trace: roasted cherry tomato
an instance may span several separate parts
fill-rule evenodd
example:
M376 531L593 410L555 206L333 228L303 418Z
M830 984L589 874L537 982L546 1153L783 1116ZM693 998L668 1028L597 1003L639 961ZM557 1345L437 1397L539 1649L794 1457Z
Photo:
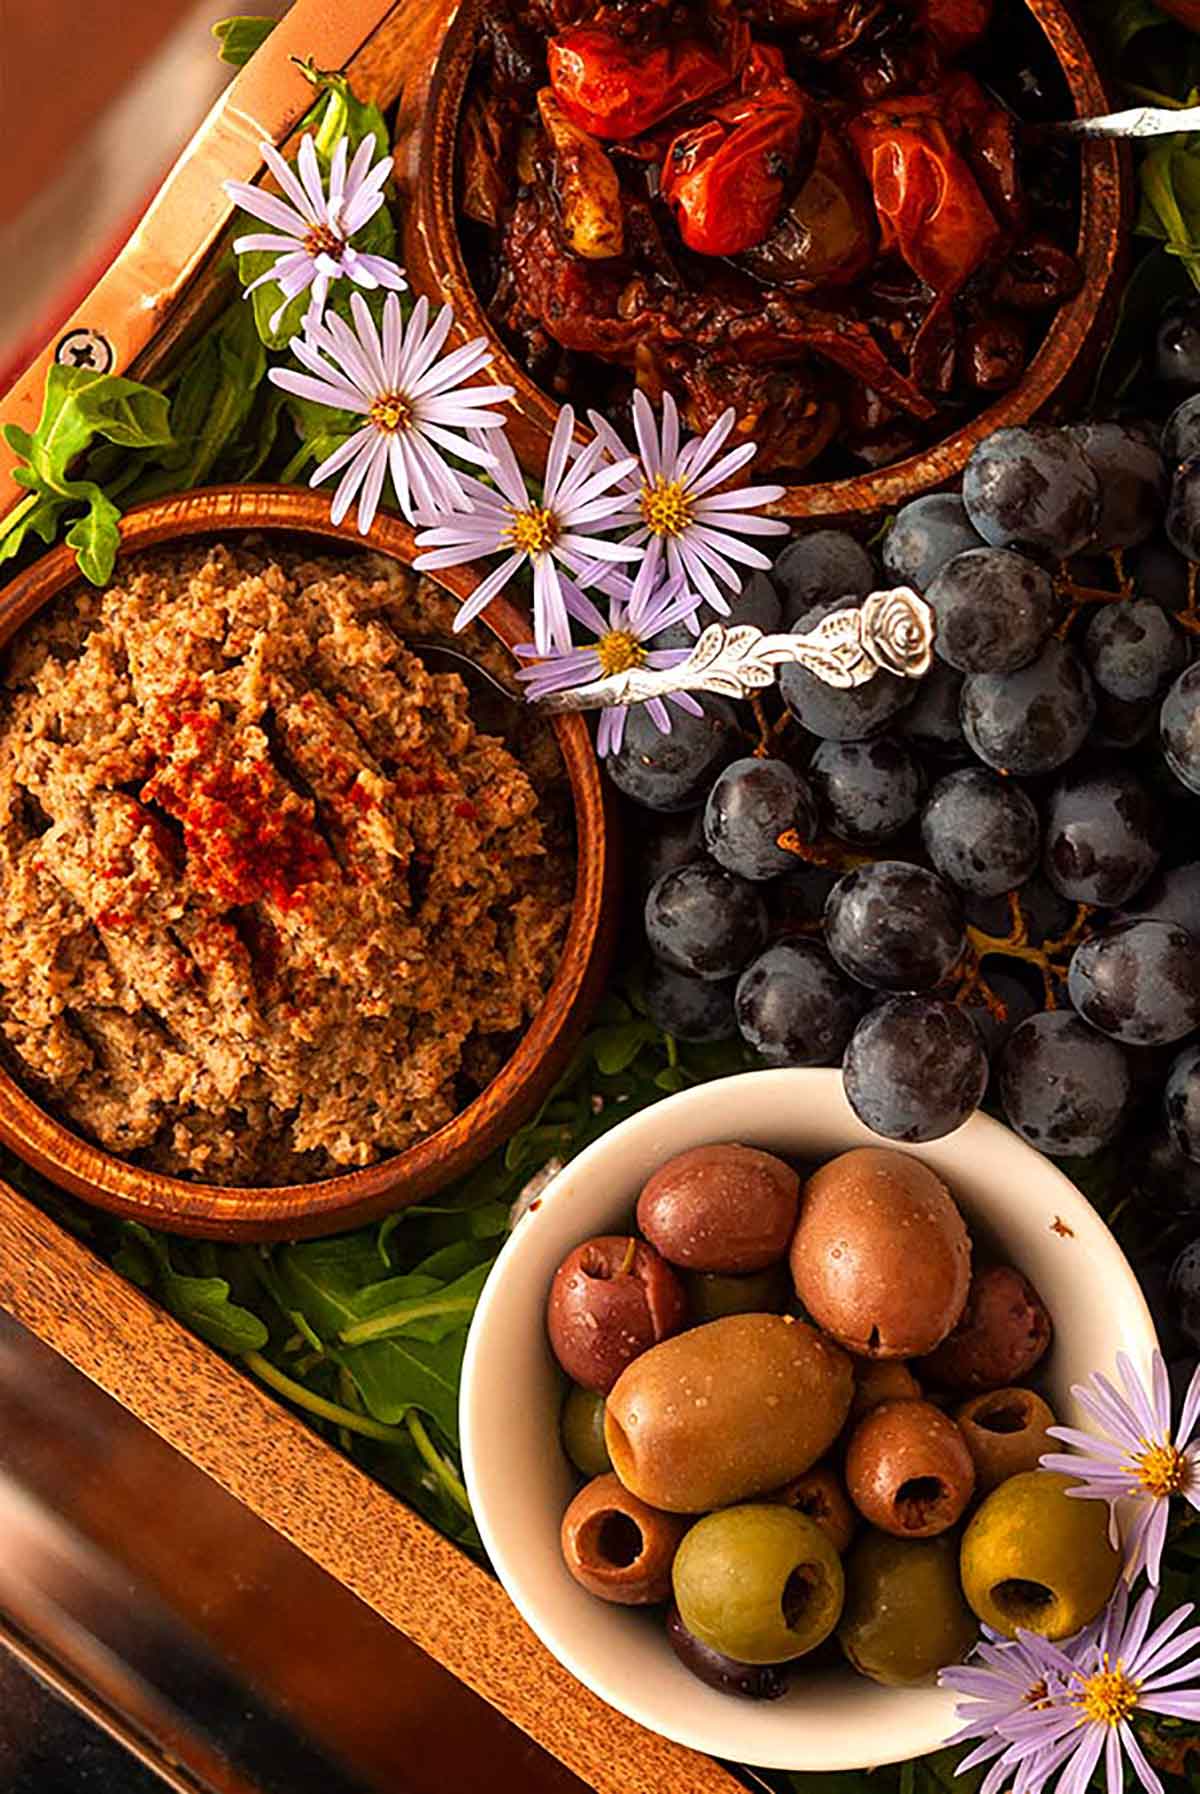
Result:
M579 128L609 141L634 138L686 106L726 88L737 73L745 43L744 34L732 33L724 54L698 39L677 39L648 49L622 40L598 25L579 25L561 33L547 44L547 60L553 93L566 116Z
M992 0L921 0L919 11L920 22L946 57L954 57L981 37L989 24L992 11Z
M927 107L898 103L850 122L850 133L871 185L885 251L894 251L943 300L959 289L997 244L1001 232L975 177L934 111L932 99Z

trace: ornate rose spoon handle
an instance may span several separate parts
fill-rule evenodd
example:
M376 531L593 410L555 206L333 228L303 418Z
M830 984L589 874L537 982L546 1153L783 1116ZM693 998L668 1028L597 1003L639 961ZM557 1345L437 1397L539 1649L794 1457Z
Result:
M755 626L712 624L701 634L687 659L670 668L636 667L536 700L545 711L563 713L629 705L681 691L706 692L737 699L772 684L779 665L798 664L832 687L846 689L864 684L881 672L902 678L920 678L930 669L934 631L934 615L924 599L908 587L871 593L860 607L833 612L807 634L765 634Z

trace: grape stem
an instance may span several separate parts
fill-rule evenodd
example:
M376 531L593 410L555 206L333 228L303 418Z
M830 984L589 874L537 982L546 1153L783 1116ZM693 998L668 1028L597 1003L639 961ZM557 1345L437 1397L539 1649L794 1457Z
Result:
M796 829L788 829L776 837L776 845L780 850L794 855L806 863L846 872L873 863L872 856L854 852L840 843L827 838L805 841Z
M960 1001L978 991L990 1009L998 1001L983 975L982 962L989 957L1003 957L1020 960L1037 967L1043 979L1045 1007L1051 1011L1058 1006L1057 984L1066 980L1067 968L1065 963L1086 934L1092 913L1092 905L1078 904L1073 922L1061 936L1036 945L1030 942L1028 924L1021 906L1019 891L1008 893L1011 921L1010 933L1005 937L993 935L973 925L967 925L966 932L970 952L961 973Z

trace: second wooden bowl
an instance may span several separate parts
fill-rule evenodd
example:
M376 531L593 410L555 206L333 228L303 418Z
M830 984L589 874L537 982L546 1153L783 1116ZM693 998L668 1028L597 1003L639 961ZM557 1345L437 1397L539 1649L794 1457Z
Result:
M977 443L998 428L1030 420L1058 397L1074 396L1085 384L1119 301L1128 227L1131 170L1126 148L1115 140L1093 140L1081 144L1080 220L1077 253L1084 276L1079 291L1059 309L1020 382L957 431L928 448L885 467L831 482L792 485L771 511L788 518L874 517L955 479ZM453 303L459 340L484 335L496 350L489 377L511 384L516 392L509 435L526 471L540 475L558 404L535 384L498 335L476 293L460 244L456 198L456 157L459 117L479 38L478 19L488 0L433 0L419 28L420 41L408 62L396 131L396 166L406 191L405 249L407 270L416 290ZM1096 115L1112 109L1106 87L1068 0L1013 0L1028 7L1062 72L1076 116Z
M359 1170L302 1185L235 1187L208 1185L163 1175L114 1156L70 1130L40 1106L16 1080L0 1068L0 1140L36 1171L89 1203L152 1226L195 1236L225 1239L302 1238L338 1231L421 1200L475 1166L526 1121L560 1076L602 988L615 938L618 868L605 784L583 718L555 719L553 725L572 791L578 863L571 916L556 974L539 1011L494 1080L446 1125L399 1153ZM203 490L132 510L122 524L122 554L198 536L218 539L251 531L336 540L410 564L415 553L412 532L396 517L380 516L366 539L331 524L327 497L292 488L247 486ZM79 580L73 553L62 545L44 556L0 591L0 648L30 617ZM528 638L530 628L512 605L499 598L489 606L482 621L509 647ZM479 578L465 567L437 575L437 582L458 598L470 596Z

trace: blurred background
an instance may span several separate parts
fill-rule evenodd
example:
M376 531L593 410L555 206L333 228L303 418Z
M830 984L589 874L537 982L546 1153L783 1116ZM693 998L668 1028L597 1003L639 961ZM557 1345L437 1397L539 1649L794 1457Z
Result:
M5 388L87 290L128 234L174 160L234 72L219 60L210 26L235 11L280 16L289 0L96 0L0 0L0 391Z

